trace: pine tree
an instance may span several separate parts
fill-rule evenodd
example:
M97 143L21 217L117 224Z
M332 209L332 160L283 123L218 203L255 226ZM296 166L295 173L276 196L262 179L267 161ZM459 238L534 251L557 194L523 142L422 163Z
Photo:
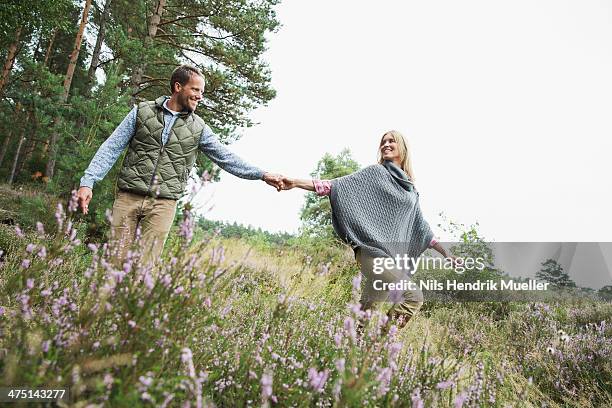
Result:
M300 215L302 222L302 230L305 234L316 236L323 238L334 238L335 236L332 225L331 218L331 205L328 198L318 196L314 193L308 193ZM317 164L316 169L311 173L311 177L322 180L329 180L350 174L360 169L359 165L351 156L350 149L346 149L336 156L326 153Z
M536 273L536 278L550 283L557 287L563 287L567 288L572 287L576 287L575 283L571 280L568 274L564 272L562 267L559 263L552 259L549 259L542 263L542 269Z

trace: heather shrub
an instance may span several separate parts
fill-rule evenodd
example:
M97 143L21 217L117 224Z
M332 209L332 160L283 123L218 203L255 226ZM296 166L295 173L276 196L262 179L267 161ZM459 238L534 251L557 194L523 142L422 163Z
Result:
M347 407L414 406L498 407L539 405L604 406L610 403L610 304L574 300L568 303L428 302L417 316L402 330L386 317L385 306L363 312L358 305L359 272L351 254L340 247L317 248L317 242L301 247L295 242L269 244L236 237L222 237L218 230L195 228L189 209L185 210L167 242L163 262L156 268L140 265L141 253L134 247L123 266L114 267L106 243L84 243L84 224L75 220L76 205L72 200L66 209L57 205L51 226L36 224L32 229L0 226L0 306L0 365L2 386L69 387L71 404L113 406L343 406Z

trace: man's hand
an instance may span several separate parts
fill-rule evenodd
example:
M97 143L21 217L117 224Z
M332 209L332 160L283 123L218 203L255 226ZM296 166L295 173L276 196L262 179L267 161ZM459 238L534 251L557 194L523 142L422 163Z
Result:
M84 186L81 186L77 192L77 195L78 203L83 213L84 214L88 214L88 205L91 200L93 195L92 193L92 189L88 187Z
M279 174L267 173L265 173L262 178L263 181L277 189L277 191L281 191L284 187L283 180L283 176Z

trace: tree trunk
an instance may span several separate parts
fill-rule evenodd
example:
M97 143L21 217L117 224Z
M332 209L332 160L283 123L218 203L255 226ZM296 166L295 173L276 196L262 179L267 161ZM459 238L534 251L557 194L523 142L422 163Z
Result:
M0 168L2 164L8 150L13 134L9 130L9 132L3 142L2 148L0 151Z
M10 145L13 135L13 131L12 133L13 128L9 128L10 130L3 143L2 149L0 152L0 166L2 164ZM21 107L21 102L17 102L15 108L15 112L14 116L15 120L17 120L19 113L20 115Z
M54 42L57 32L57 28L54 28L52 32L51 37L49 41L49 44L46 51L45 56L43 63L43 66L47 66L49 62L50 56Z
M64 103L67 101L69 94L73 76L76 66L85 28L87 23L87 17L91 6L92 0L86 0L82 15L73 50L70 57L70 60L63 85L64 89L60 102ZM59 135L57 128L60 119L59 116L54 119L53 128L49 141L49 158L46 166L45 175L50 180L53 176L56 162L57 146Z
M148 49L153 40L156 35L159 24L165 8L166 0L158 0L155 10L151 18L148 29L148 33L144 40L144 50ZM131 79L132 96L131 101L132 105L136 103L136 96L138 93L146 67L146 62L143 60L134 70Z
M106 22L110 13L110 6L113 0L106 0L103 11L100 18L98 33L95 46L92 54L92 58L90 66L88 72L88 92L95 77L95 73L99 63L99 59L101 51L102 44L105 36Z
M3 68L2 75L0 79L0 97L3 93L4 89L8 83L8 79L18 52L19 41L22 30L21 26L17 28L14 41L11 44L8 49L6 60Z
M23 144L26 139L26 137L24 133L20 139L20 140L16 150L13 162L11 173L8 180L8 184L11 185L13 182L17 165L19 158L20 151Z
M66 102L68 98L70 90L71 84L76 66L83 37L85 28L87 24L87 19L92 0L86 0L81 20L75 41L75 45L71 54L70 59L63 86L64 86L64 90L62 102Z
M26 145L21 159L17 167L16 173L16 177L22 172L26 164L32 157L36 147L36 141L34 135L37 133L34 131L29 131L30 137Z

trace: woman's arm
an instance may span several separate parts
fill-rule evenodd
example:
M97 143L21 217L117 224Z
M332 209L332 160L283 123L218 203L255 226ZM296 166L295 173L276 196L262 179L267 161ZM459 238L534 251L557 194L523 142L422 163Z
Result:
M442 255L443 258L447 258L448 256L448 254L445 248L441 246L439 242L435 241L432 246L431 244L430 247L431 248L432 248Z
M287 190L291 189L295 187L310 191L315 191L315 187L313 181L314 180L302 179L298 179L286 177L283 177L282 181L284 185L283 190Z
M305 190L317 192L315 193L319 196L329 196L331 193L331 182L327 180L321 180L315 179L311 180L303 179L294 179L287 177L283 178L284 189L287 190L291 189L295 187L301 188Z
M430 248L432 248L442 255L443 258L448 258L452 259L453 263L456 262L457 258L453 255L447 252L445 248L441 246L439 242L436 239L434 244L433 242L433 245L430 244Z

